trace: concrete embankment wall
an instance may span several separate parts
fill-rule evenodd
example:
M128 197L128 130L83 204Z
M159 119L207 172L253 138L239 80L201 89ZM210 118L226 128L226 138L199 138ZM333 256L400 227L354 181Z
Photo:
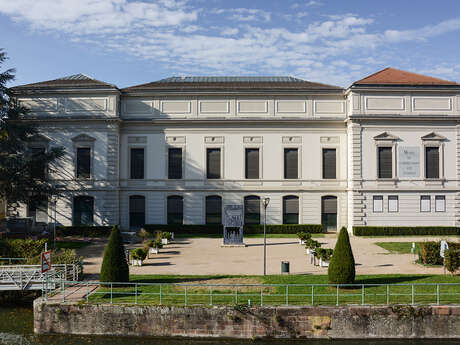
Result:
M82 334L144 336L161 336L247 338L269 337L276 338L386 338L460 338L460 306L362 306L328 307L209 307L128 306L46 302L41 298L34 301L34 329L36 333L43 334L59 333L64 334Z

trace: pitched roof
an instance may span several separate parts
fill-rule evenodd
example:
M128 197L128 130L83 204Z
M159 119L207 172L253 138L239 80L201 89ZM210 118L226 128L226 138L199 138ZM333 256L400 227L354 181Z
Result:
M460 85L455 82L432 77L423 75L388 67L353 83L352 86L371 85L381 85L422 86L460 86Z
M300 90L304 89L313 90L323 90L342 91L342 87L312 82L288 76L189 76L187 77L172 77L163 79L153 82L138 85L122 89L122 91L127 91L166 90L188 90L211 89L222 89L226 90L233 89L273 89Z
M16 86L12 88L13 91L17 90L18 91L22 90L39 89L66 88L68 87L73 88L111 88L118 89L115 85L103 82L81 73L72 75L57 79L34 83Z

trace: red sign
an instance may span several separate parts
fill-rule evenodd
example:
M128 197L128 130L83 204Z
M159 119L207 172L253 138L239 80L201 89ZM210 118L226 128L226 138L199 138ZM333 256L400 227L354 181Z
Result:
M44 251L41 255L41 270L43 274L51 269L51 252L49 251L45 252Z

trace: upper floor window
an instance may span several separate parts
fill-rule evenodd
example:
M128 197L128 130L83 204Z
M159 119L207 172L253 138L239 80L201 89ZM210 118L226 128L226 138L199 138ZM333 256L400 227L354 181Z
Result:
M298 179L298 149L296 148L285 148L284 151L284 178L287 179Z
M323 179L336 179L336 149L323 149L322 153L323 155L322 159Z
M130 163L131 163L130 170L130 178L133 179L144 179L144 148L131 148Z
M219 196L213 195L215 196L207 196L206 199L205 211L206 213L206 221L205 219L206 224L222 224L222 198Z
M168 179L182 179L182 149L180 148L169 148L168 151Z
M177 196L168 196L167 201L167 223L170 224L183 224L183 196L179 196L175 195Z
M207 148L206 155L207 163L206 161L207 173L207 178L210 179L220 179L221 177L221 149L219 148Z
M257 196L246 196L244 199L244 223L247 224L260 224L260 209L261 205L260 198Z
M299 224L299 198L296 196L284 196L283 199L283 224Z
M91 148L87 147L78 147L76 152L77 156L76 161L76 177L79 178L90 178L91 172Z
M44 155L46 151L44 147L32 147L30 150L32 156L35 162L34 163L31 167L30 169L30 173L32 178L41 179L43 179L42 180L46 178L46 172L47 168L45 162L40 157Z
M425 150L425 177L428 178L439 178L439 174L440 170L439 165L439 147L437 146L431 147L426 145Z
M248 179L258 179L260 178L259 171L259 149L257 148L246 148L245 151L245 178Z
M392 147L381 146L377 148L378 150L378 178L392 178L393 176L393 151Z

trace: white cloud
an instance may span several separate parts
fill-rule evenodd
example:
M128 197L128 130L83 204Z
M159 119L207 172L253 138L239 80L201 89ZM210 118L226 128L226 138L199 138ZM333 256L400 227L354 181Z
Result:
M418 29L412 30L385 30L384 35L385 39L390 42L400 42L416 40L425 40L429 38L443 34L451 31L455 31L460 29L460 18L455 18L449 20L443 21L435 25L428 25Z
M233 20L245 22L254 21L265 21L267 22L271 20L271 15L269 12L258 9L242 8L233 8L229 9L213 9L210 13L219 14L226 14L228 19Z

